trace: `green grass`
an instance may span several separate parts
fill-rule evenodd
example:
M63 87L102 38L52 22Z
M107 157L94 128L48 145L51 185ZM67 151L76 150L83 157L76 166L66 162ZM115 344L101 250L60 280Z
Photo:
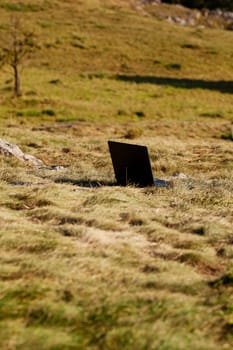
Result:
M232 230L232 185L233 155L231 146L232 116L232 33L219 28L180 27L161 20L168 11L178 12L182 10L165 5L143 7L152 14L148 16L127 1L104 1L16 0L11 3L4 1L0 6L1 36L12 14L24 16L25 28L35 28L40 48L22 65L21 75L23 95L15 100L12 93L12 73L10 68L1 69L0 120L0 137L18 145L23 151L41 159L48 167L37 169L11 158L0 155L0 349L5 350L84 350L187 350L231 350L233 345L232 328L233 321L232 276L233 239ZM170 188L144 188L116 186L107 144L108 139L148 145L154 176L173 181ZM185 179L173 177L174 172L188 175ZM59 170L51 170L52 165L64 166Z
M8 11L15 12L35 12L39 11L40 8L35 5L37 4L28 3L30 4L25 4L21 3L21 4L7 2L3 2L0 6L2 8Z

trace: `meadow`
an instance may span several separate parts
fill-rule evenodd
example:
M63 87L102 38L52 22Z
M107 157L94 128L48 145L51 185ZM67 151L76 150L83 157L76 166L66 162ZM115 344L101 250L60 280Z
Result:
M233 158L233 63L232 32L221 28L179 26L161 19L160 11L179 11L167 5L139 7L136 1L118 0L13 0L0 2L0 37L4 36L12 17L18 17L37 37L38 48L21 66L22 96L15 98L12 91L13 77L10 66L0 67L0 137L18 145L24 152L35 156L44 162L45 167L36 168L12 158L0 154L0 349L5 350L122 350L231 350L233 345ZM116 185L107 143L109 139L148 146L154 177L172 181L169 188L141 188L134 186L121 187Z

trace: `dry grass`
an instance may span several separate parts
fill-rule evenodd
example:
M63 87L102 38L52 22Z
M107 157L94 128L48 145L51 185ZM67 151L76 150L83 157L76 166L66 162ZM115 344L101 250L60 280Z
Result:
M24 94L19 100L12 99L8 70L0 71L3 84L1 92L1 137L19 145L23 151L42 159L48 167L41 169L32 168L14 159L0 156L0 347L4 350L84 350L115 350L119 349L148 350L207 350L232 349L233 230L232 140L223 136L232 132L232 59L231 32L215 29L180 28L144 15L134 8L134 2L120 1L39 1L4 1L0 6L0 16L3 26L13 12L26 17L29 26L33 24L38 32L41 50L29 61L22 74ZM116 186L107 144L108 139L148 145L154 176L173 181L170 188L144 188ZM184 173L186 177L174 177L174 173ZM52 170L51 165L63 166L58 170Z
M175 135L155 137L152 130L150 136L143 136L135 141L149 145L154 173L164 178L169 178L173 171L178 170L190 175L188 179L174 179L173 187L168 189L121 187L112 186L114 179L104 135L86 125L89 136L81 136L69 147L73 150L65 154L54 144L50 142L46 157L50 161L60 160L60 165L71 165L60 171L27 169L20 166L16 179L27 179L27 184L13 184L11 160L1 176L1 286L1 316L5 331L1 341L3 350L10 345L8 332L11 328L11 339L25 349L32 347L43 349L61 348L74 349L104 349L132 348L147 349L159 348L161 341L169 349L185 349L191 342L193 349L209 349L231 348L230 325L231 285L209 285L209 281L214 281L231 272L232 242L232 168L222 168L222 161L231 155L227 142L222 140L215 141L189 138L177 139ZM57 133L60 141L72 137L72 129ZM203 150L205 154L198 163L198 169L193 166ZM111 125L104 127L111 133ZM14 162L14 167L21 165ZM227 334L228 341L223 340ZM99 141L94 144L93 138Z

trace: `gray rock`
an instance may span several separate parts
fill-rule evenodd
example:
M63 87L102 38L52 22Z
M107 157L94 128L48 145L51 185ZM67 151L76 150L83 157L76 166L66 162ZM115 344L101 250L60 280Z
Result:
M17 145L10 143L7 141L3 139L0 139L0 154L2 154L6 156L13 156L20 160L28 163L32 165L40 167L45 165L44 164L40 159L39 159L31 155L23 153L22 151Z

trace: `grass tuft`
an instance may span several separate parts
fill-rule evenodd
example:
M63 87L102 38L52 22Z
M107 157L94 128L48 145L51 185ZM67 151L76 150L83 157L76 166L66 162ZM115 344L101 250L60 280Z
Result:
M129 139L135 139L139 137L143 134L143 130L142 129L138 127L139 128L132 128L128 129L124 136L124 138Z

